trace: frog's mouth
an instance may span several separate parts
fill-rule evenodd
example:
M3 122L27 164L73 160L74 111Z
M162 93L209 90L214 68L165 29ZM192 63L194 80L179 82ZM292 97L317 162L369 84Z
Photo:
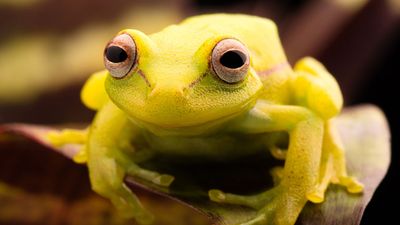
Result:
M243 114L247 112L250 108L254 106L255 101L251 99L244 104L237 110L231 113L222 115L218 117L211 117L211 119L207 120L200 121L188 123L181 123L179 122L175 123L171 123L167 118L163 120L169 123L155 123L145 119L134 116L129 116L130 120L134 123L143 128L144 128L157 135L181 135L188 136L204 134L210 133L217 130L229 122ZM194 117L193 120L197 120Z

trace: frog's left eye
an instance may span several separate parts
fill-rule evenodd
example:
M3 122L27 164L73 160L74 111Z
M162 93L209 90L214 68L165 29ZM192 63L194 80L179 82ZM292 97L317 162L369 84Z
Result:
M249 54L247 49L242 43L237 40L233 39L224 39L217 43L217 44L214 48L211 55L211 65L214 72L220 79L228 83L236 83L244 80L249 68Z
M135 66L137 59L137 54L136 45L134 41L130 35L126 34L122 34L117 36L112 40L108 44L105 49L104 54L104 62L105 66L110 73L112 77L117 78L122 78L126 76Z

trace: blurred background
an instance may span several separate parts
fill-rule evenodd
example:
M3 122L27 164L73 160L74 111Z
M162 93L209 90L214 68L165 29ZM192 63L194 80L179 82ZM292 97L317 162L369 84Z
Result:
M173 0L167 1L151 0L0 0L0 123L18 122L44 124L88 123L93 116L93 112L83 107L79 98L79 92L83 83L91 73L103 68L102 55L105 44L115 33L125 28L137 28L149 34L189 16L201 13L220 12L239 12L271 18L278 24L282 41L288 57L292 64L302 57L308 55L316 57L333 73L342 88L347 106L363 103L373 103L382 108L388 118L392 134L392 163L389 173L376 193L366 211L362 224L397 224L398 217L394 211L399 200L399 143L400 116L399 109L399 85L395 80L400 62L400 0L218 0Z

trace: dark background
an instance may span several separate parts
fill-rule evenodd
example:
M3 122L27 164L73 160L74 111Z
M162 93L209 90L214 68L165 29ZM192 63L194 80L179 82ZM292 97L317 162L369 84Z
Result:
M364 103L376 104L384 111L389 121L392 137L392 162L388 174L376 192L364 215L362 225L385 224L398 224L398 217L395 210L399 201L398 194L400 187L398 183L399 177L399 120L400 87L394 78L399 75L398 68L400 61L400 4L387 0L375 0L365 1L365 5L356 9L347 7L338 1L329 0L317 1L306 0L246 1L237 0L215 1L210 0L182 1L173 1L177 8L180 17L209 12L240 12L258 15L274 19L279 26L283 44L292 63L303 56L310 55L320 60L332 73L337 79L344 93L346 106ZM95 21L104 22L118 16L125 8L149 4L144 1L117 0L112 3L105 0L93 1L44 0L29 7L18 7L0 4L0 46L15 36L27 33L47 33L62 34L72 32L83 25ZM22 101L0 101L0 123L21 122L45 124L74 123L88 122L94 114L82 106L79 99L79 90L84 80L84 76L55 89L41 91L37 97ZM12 74L0 74L0 76L12 76ZM150 1L153 5L161 1Z

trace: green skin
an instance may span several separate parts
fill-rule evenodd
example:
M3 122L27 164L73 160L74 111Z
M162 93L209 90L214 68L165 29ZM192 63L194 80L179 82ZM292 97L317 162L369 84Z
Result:
M169 186L174 179L173 175L161 174L140 168L137 163L147 160L157 154L201 160L227 161L259 151L272 151L272 155L285 161L284 168L277 173L279 181L274 188L253 196L242 196L225 193L220 190L209 190L210 201L250 206L258 210L257 216L244 224L264 224L293 225L307 201L322 202L326 188L331 181L346 186L349 192L362 192L362 185L347 175L343 150L331 119L341 111L342 97L337 83L321 64L311 58L303 59L292 69L288 63L281 46L275 24L269 20L251 16L239 15L215 14L189 18L180 24L170 26L158 33L147 36L139 31L130 29L119 32L130 35L135 42L138 56L134 67L127 76L117 79L111 76L108 71L101 71L88 80L82 92L82 99L87 106L99 110L88 132L66 130L57 134L50 134L49 138L57 146L69 143L83 143L83 151L76 157L77 161L86 161L89 168L91 183L94 191L107 198L128 218L134 218L143 225L152 222L152 217L141 205L138 199L123 182L125 175L139 177L161 186ZM210 65L211 52L217 43L225 38L232 38L241 42L249 51L250 65L244 80L232 84L223 81L216 76ZM272 137L275 132L288 132L289 142L287 151L276 147ZM253 136L250 143L242 140L238 135Z

